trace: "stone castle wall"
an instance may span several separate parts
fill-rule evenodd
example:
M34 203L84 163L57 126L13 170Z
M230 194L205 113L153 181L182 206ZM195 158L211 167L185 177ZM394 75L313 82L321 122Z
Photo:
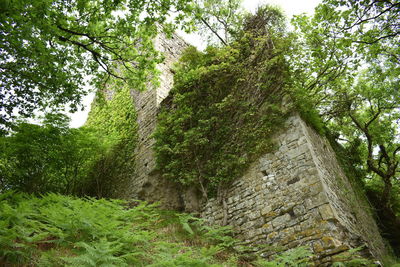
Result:
M286 129L275 137L279 148L273 153L266 154L251 165L245 175L234 181L227 190L225 206L221 200L213 199L206 201L197 198L193 189L184 191L177 185L162 178L155 168L154 140L151 136L156 126L158 110L171 89L173 80L172 66L187 45L176 35L171 40L161 36L156 42L156 46L165 53L166 59L164 63L159 65L161 84L159 88L141 92L131 91L137 110L138 132L139 139L135 154L136 173L131 180L129 197L153 201L160 201L165 208L193 211L200 208L201 216L213 224L221 224L225 222L236 230L238 237L250 244L268 244L275 248L291 248L303 245L309 245L319 257L321 263L328 262L338 254L351 248L367 245L366 253L380 259L385 252L384 246L373 217L367 212L370 208L364 199L358 199L357 195L341 169L328 142L317 134L296 115L288 120ZM270 249L263 253L267 257L273 253Z
M138 143L135 152L135 173L131 180L129 196L131 198L145 199L148 201L158 201L163 202L165 208L178 208L182 205L180 195L176 186L170 182L160 178L160 176L155 170L156 165L154 152L152 148L154 144L154 140L151 136L155 129L157 120L157 114L160 104L172 88L173 80L173 65L178 59L182 52L188 45L179 37L175 35L170 38L160 34L155 41L155 47L165 55L165 61L157 66L160 72L160 86L157 88L150 88L146 91L140 92L133 90L131 92L137 112L138 134Z
M275 152L266 154L253 164L243 176L235 181L228 189L226 197L226 209L218 199L211 199L205 205L201 215L212 224L221 224L227 214L227 224L233 226L239 237L251 244L264 244L273 246L264 252L264 256L272 255L276 250L291 248L304 245L310 246L319 257L319 263L329 262L339 254L349 249L367 245L365 253L380 259L385 253L385 248L377 227L373 218L368 212L369 208L364 200L357 197L354 190L338 164L334 153L328 142L317 134L301 120L299 116L293 116L288 120L286 129L275 138L279 147Z
M311 152L321 180L323 188L331 206L333 220L337 220L337 225L346 230L342 232L346 235L344 238L355 241L351 246L354 247L358 244L365 245L375 258L383 258L387 252L375 221L372 214L372 209L366 197L359 187L351 184L339 164L334 151L329 143L326 139L320 136L303 122L303 128L312 149Z

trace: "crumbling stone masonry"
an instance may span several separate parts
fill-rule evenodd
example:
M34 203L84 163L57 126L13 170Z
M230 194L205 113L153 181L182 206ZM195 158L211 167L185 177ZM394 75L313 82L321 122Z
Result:
M335 154L326 139L320 136L312 129L298 116L292 116L287 122L287 128L275 138L279 148L274 152L263 155L258 161L254 162L243 177L237 180L230 186L227 196L227 222L234 227L239 237L249 243L268 244L276 248L291 248L303 245L309 245L319 257L319 263L330 262L343 251L365 245L364 254L380 259L386 254L384 244L372 215L369 213L370 207L364 199L356 194L352 186L337 162ZM213 198L206 203L201 215L213 224L221 223L225 214L222 204ZM269 250L263 255L268 256L272 254L274 250Z
M165 53L166 61L159 66L161 73L161 84L159 88L141 92L131 91L138 114L138 131L139 141L136 150L136 173L131 180L129 197L161 202L165 208L192 210L200 210L201 216L213 224L219 224L224 220L236 230L238 237L252 244L267 244L275 247L291 248L303 245L309 245L319 257L319 264L328 263L343 251L365 245L364 252L380 260L386 252L384 244L372 215L369 213L370 207L364 198L358 196L336 160L335 154L327 141L303 122L299 116L295 115L288 119L286 128L275 137L279 148L274 152L266 154L252 164L243 177L236 180L227 191L225 208L216 198L205 201L198 198L188 190L184 191L177 185L165 180L155 170L155 155L152 149L154 142L151 136L156 126L157 114L160 106L172 87L173 77L172 64L176 61L187 44L175 35L171 40L161 36L156 42L157 47ZM267 251L263 254L267 257L273 252Z
M132 178L132 182L128 187L128 196L153 202L162 202L165 208L177 209L182 206L182 201L177 186L172 183L161 178L160 174L155 171L156 162L154 152L152 148L154 144L154 140L151 136L156 127L157 115L158 110L163 99L165 99L172 87L173 81L173 65L178 59L182 52L188 46L178 35L173 35L171 39L163 35L159 35L155 41L155 47L164 54L165 58L164 63L157 65L160 72L160 86L157 88L150 88L144 92L140 92L136 90L131 90L132 97L137 111L138 133L138 143L135 152L135 173Z

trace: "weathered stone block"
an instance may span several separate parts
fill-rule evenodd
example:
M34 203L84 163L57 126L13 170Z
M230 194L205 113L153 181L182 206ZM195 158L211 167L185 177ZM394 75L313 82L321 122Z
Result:
M274 228L278 228L283 227L291 220L291 216L289 214L285 214L283 215L278 217L273 220L272 219L272 224Z
M267 216L267 214L268 214L272 211L272 207L270 206L266 206L262 208L260 212L261 215L263 216Z
M323 192L321 192L316 195L317 196L313 196L310 198L306 199L305 204L306 202L306 207L307 209L311 209L329 202L327 197L325 193Z
M302 204L298 205L297 205L293 207L293 211L295 216L300 216L304 214L306 210L307 209L303 206L305 205L300 205Z
M329 204L325 204L323 205L318 207L319 211L320 214L323 220L327 220L334 219L335 217L334 213L330 205Z

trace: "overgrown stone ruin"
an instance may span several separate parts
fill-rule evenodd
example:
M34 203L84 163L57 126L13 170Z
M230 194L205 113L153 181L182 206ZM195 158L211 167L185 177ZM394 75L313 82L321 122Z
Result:
M328 141L319 135L297 115L290 116L284 129L274 137L278 146L275 152L266 154L253 163L243 176L233 182L227 190L224 200L216 199L202 199L194 188L184 189L170 181L164 179L156 170L153 133L157 122L157 114L172 87L173 79L172 66L187 45L182 39L175 35L170 39L160 36L156 42L156 47L165 54L165 62L159 65L161 83L159 87L143 92L132 91L133 100L137 109L138 135L138 142L135 153L136 172L133 176L129 188L128 197L160 202L166 208L198 213L211 224L226 224L232 226L240 239L250 244L264 244L270 247L261 253L267 258L277 251L305 245L311 247L317 256L316 264L327 265L344 252L354 248L363 247L362 254L381 260L386 253L384 243L370 210L370 205L362 194L359 194L342 170Z

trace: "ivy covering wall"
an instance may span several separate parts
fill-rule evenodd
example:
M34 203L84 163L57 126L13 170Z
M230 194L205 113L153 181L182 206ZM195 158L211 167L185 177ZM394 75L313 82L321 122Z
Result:
M204 195L215 195L223 191L224 186L241 175L258 156L274 149L274 144L271 138L273 134L280 130L288 112L282 108L282 100L286 91L289 71L285 59L285 55L290 45L289 37L279 28L282 18L274 13L271 20L263 19L275 11L270 9L260 10L259 14L247 20L243 31L238 39L229 46L220 48L210 47L203 53L192 47L184 53L176 69L170 103L163 108L158 118L158 126L155 133L156 143L157 165L164 177L175 180L184 185L196 185Z
M115 88L111 87L99 91L93 104L86 124L89 127L94 128L102 138L102 142L106 143L107 149L100 158L100 159L93 164L90 180L92 184L87 187L92 191L87 193L100 197L124 197L128 188L129 180L134 172L134 152L137 141L137 130L136 113L130 92L129 87Z

